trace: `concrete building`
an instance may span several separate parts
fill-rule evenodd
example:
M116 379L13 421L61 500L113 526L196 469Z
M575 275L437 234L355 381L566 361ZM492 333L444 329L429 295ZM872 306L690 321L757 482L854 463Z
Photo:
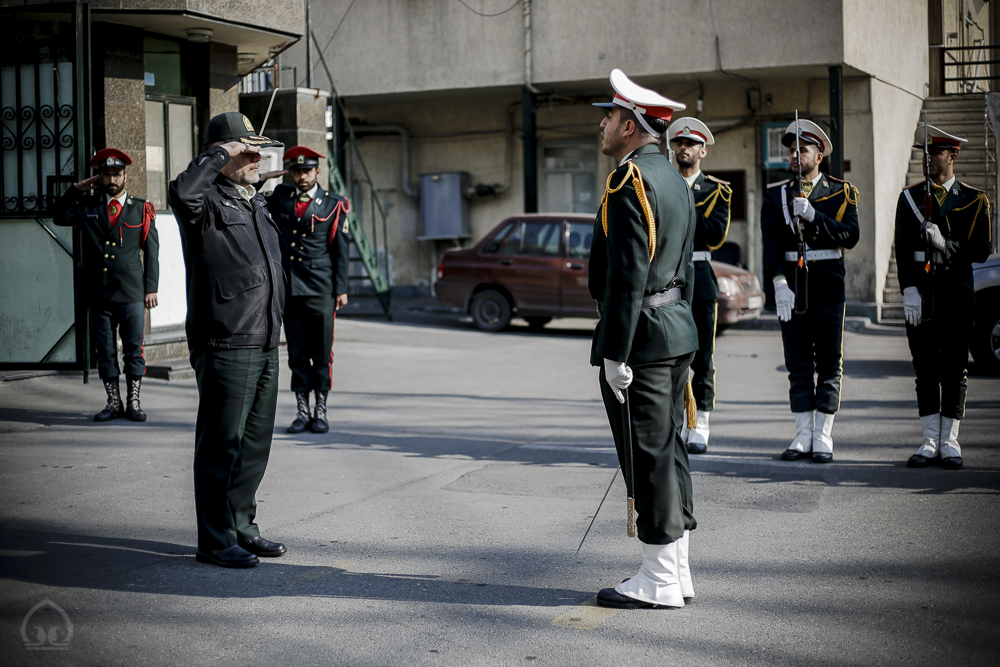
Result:
M603 114L589 104L609 96L608 72L616 66L640 83L688 104L687 112L708 123L717 140L702 166L733 183L735 191L727 257L760 272L759 208L766 183L787 177L787 152L777 141L796 111L826 127L838 148L827 168L860 188L861 242L847 257L849 313L879 318L892 252L893 221L897 196L906 179L913 135L928 88L932 58L944 58L944 50L929 49L936 30L943 45L960 46L981 35L964 18L986 28L981 46L989 44L989 8L979 0L897 0L889 3L854 0L771 0L767 2L659 0L627 0L611 5L590 0L511 1L373 0L363 3L340 0L312 4L311 23L315 37L308 64L305 39L281 57L282 67L294 67L297 85L310 85L337 91L342 97L375 186L388 203L388 261L392 285L431 288L438 252L451 245L476 241L505 217L529 210L596 212L612 162L601 154L598 124ZM469 201L471 238L422 240L419 175L468 171L470 184L491 185ZM360 188L356 203L363 217L371 214L367 188ZM318 46L332 69L332 82L320 66Z

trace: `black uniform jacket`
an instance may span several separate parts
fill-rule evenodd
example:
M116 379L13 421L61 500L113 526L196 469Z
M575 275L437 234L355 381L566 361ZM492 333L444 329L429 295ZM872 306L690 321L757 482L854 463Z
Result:
M858 219L858 190L848 182L822 174L808 199L817 212L812 222L802 220L807 248L812 250L835 249L849 250L857 244L860 233ZM793 229L792 202L795 187L793 181L787 180L769 185L762 205L761 220L765 274L768 280L779 275L787 276L789 288L795 289L794 279L795 261L787 261L784 253L797 251L799 241L797 232ZM839 304L846 302L844 258L812 261L808 263L808 304L818 306Z
M105 193L91 194L72 186L54 204L54 224L64 226L80 226L82 233L83 277L87 299L127 303L143 302L146 293L157 293L159 272L158 255L158 237L155 225L155 209L147 201L126 194L126 199L114 228L110 225ZM145 252L145 267L140 256L140 248Z
M281 183L267 199L269 209L281 232L286 270L289 278L287 286L289 296L334 296L347 293L350 245L347 219L351 203L345 198L319 188L300 220L295 217L296 189L292 186Z
M718 249L725 242L730 222L730 205L732 191L728 183L707 175L702 171L691 186L697 218L694 240L693 251L710 251ZM720 294L717 279L709 261L695 262L695 300L715 300Z
M264 198L257 193L249 203L243 198L233 183L219 174L230 158L223 148L218 146L209 149L190 163L187 169L168 185L168 200L178 219L185 258L188 298L188 309L186 325L189 347L193 350L206 347L225 348L258 348L271 349L278 346L285 293L279 230L268 212Z
M936 304L969 307L974 304L974 285L972 264L986 261L991 251L991 235L989 201L982 191L956 180L941 207L932 197L932 220L939 228L945 239L945 250L936 255L940 261L934 268L934 299ZM913 286L923 291L925 262L914 259L914 252L924 253L929 249L921 229L923 218L924 197L923 182L903 190L897 204L895 223L895 248L900 290ZM919 218L906 196L907 191L919 212Z
M694 205L691 190L677 171L653 144L635 149L627 162L612 173L605 196L607 203L607 232L605 236L603 208L597 212L589 268L589 290L594 299L603 304L603 313L594 335L591 357L592 366L602 364L604 358L631 363L649 363L689 354L698 348L697 333L690 306L694 289L694 263L691 258L695 222ZM645 196L654 215L655 251L651 254L648 221L631 178L627 178L630 161L641 170ZM642 298L657 293L672 284L682 290L682 301L654 308L642 308Z

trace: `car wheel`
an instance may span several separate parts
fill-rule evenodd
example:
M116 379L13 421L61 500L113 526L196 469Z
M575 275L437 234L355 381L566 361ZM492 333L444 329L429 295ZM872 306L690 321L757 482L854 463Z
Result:
M977 369L995 375L1000 373L1000 303L981 309L978 314L971 342L971 353L977 364Z
M512 310L510 302L502 293L494 290L485 290L475 295L472 302L471 313L476 327L485 331L495 332L504 329L509 323L512 317Z
M553 317L543 316L526 316L522 319L526 321L530 328L535 329L541 329L547 324L552 321Z

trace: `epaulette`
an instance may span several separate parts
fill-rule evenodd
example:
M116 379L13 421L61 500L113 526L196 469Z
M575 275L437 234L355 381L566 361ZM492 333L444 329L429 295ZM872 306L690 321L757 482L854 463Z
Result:
M985 190L972 186L966 183L961 181L957 181L959 185L963 186L964 188L972 191L976 193L985 193Z
M786 179L781 181L769 184L767 186L768 189L781 186L791 182L793 180L791 179Z
M849 181L831 176L832 175L825 174L824 176L827 180L839 183L849 183Z
M722 185L729 186L731 185L731 183L717 178L709 174L705 174L705 179Z

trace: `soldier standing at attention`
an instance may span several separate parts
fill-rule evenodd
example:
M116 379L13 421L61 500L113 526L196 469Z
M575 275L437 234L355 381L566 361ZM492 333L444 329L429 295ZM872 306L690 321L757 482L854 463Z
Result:
M147 418L140 405L140 389L145 370L143 351L144 308L155 308L158 303L158 237L155 225L155 209L151 203L128 194L125 188L127 177L125 169L132 161L123 151L107 148L96 153L89 164L100 173L71 186L54 204L54 221L56 225L81 227L83 242L83 276L88 302L92 336L96 347L98 372L107 394L107 406L93 417L95 421L106 421L124 416L142 423ZM127 387L127 403L123 406L119 386L116 328L121 336ZM144 263L139 251L144 251Z
M697 408L696 429L682 428L682 436L690 454L700 454L707 451L710 432L709 419L715 403L715 378L714 355L717 315L718 282L711 265L711 251L718 249L725 241L729 228L732 191L728 183L702 173L700 166L708 151L707 146L714 144L714 138L708 127L696 118L686 117L672 121L667 135L673 148L678 170L692 190L697 215L693 251L695 274L694 298L692 312L698 331L699 348L691 364L693 392Z
M930 219L925 216L924 182L904 189L897 203L895 226L895 243L900 286L903 294L907 336L915 373L918 410L923 429L924 441L908 461L908 467L924 467L934 462L946 469L960 469L963 465L961 447L958 441L959 423L964 416L967 391L967 363L975 311L975 297L972 264L986 261L990 254L991 242L989 201L983 192L956 180L954 166L963 140L929 125L918 128L914 148L924 148L926 140L925 176L931 180Z
M786 128L782 143L790 149L790 170L802 173L802 191L797 193L794 179L769 184L762 208L761 217L765 271L772 278L790 388L790 406L796 420L796 436L781 456L782 461L810 457L815 463L827 463L833 460L832 422L840 404L843 354L843 334L846 305L844 250L853 248L859 240L857 204L859 192L851 183L820 173L821 160L833 150L829 138L816 123L801 119Z
M694 290L694 267L691 259L695 216L691 189L657 147L674 110L685 106L635 84L617 68L610 75L615 94L613 103L599 104L609 110L602 123L602 151L620 164L610 177L595 223L588 284L601 314L592 345L591 364L600 367L600 387L619 458L635 502L637 535L642 544L642 563L637 573L619 585L599 591L598 604L618 608L681 608L694 593L687 556L689 531L695 528L688 454L680 436L688 371L697 344L697 332L690 306Z
M285 152L283 159L295 185L280 184L268 198L268 207L282 234L284 259L288 277L284 317L289 366L292 372L291 387L297 402L297 415L286 431L299 434L308 428L315 433L328 432L327 397L332 385L334 327L336 312L347 303L348 275L350 244L347 219L351 204L347 199L320 188L317 182L321 169L319 160L326 157L304 146L295 146ZM315 393L315 413L310 414L309 391Z

